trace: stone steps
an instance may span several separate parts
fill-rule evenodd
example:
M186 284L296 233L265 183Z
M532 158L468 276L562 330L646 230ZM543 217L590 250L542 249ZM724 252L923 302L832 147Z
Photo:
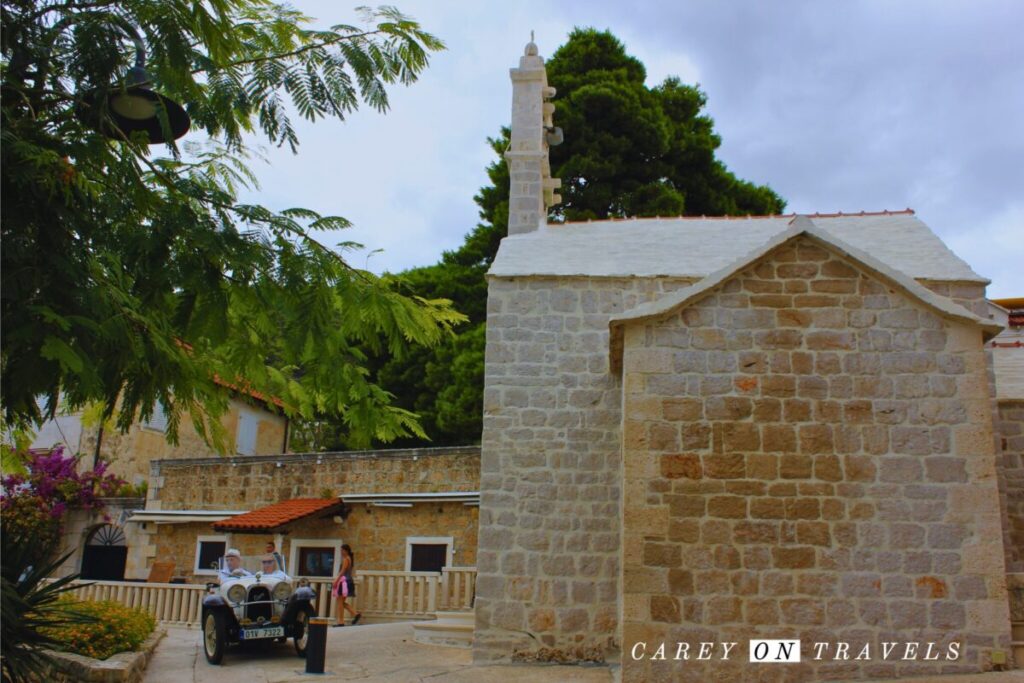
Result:
M461 612L448 612L438 611L436 615L436 619L432 621L415 622L413 626L415 642L431 645L438 645L463 648L468 648L472 646L475 619L473 611Z

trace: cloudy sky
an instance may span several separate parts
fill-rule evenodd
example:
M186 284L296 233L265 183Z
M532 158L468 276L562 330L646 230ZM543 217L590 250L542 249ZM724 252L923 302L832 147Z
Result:
M447 43L448 51L437 54L417 85L393 91L387 115L363 109L344 123L329 121L301 127L299 156L274 147L264 151L268 164L256 168L261 181L260 202L278 209L299 205L350 219L356 227L324 238L326 242L357 241L367 248L349 256L353 263L378 272L434 263L443 250L456 248L479 218L472 197L487 181L484 168L494 158L485 141L510 120L511 85L508 77L533 29L542 55L551 55L574 26L610 29L647 68L650 86L673 74L702 87L723 143L718 156L741 178L770 185L789 202L787 212L851 212L911 208L980 274L992 280L991 297L1024 296L1024 40L1024 4L1016 0L924 1L799 0L757 1L678 0L674 2L393 0L398 7ZM354 12L333 0L292 0L295 7L325 23L354 23Z

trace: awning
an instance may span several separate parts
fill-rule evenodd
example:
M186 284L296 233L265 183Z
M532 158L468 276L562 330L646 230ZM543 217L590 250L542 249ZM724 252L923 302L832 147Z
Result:
M350 505L362 503L379 507L410 507L415 503L461 502L467 506L480 506L480 491L451 491L449 492L410 493L343 493L338 496L345 504Z
M214 522L229 518L237 515L244 514L244 511L204 510L136 510L131 512L131 516L125 521L142 523L151 522L161 524L178 524L202 522Z

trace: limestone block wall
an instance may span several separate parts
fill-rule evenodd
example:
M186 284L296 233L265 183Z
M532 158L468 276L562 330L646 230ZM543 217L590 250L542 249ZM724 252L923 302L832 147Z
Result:
M378 570L401 571L406 570L406 538L411 537L453 537L452 566L476 566L479 508L458 503L422 503L406 509L358 506L350 513L341 529L342 535L357 553L361 566Z
M758 669L759 680L819 680L839 678L883 678L987 669L992 648L1009 650L1009 621L988 376L980 331L947 322L828 251L803 241L777 250L700 301L660 322L634 324L626 329L624 359L623 680L707 680L748 675L745 652L727 662L634 661L626 654L634 643L738 641L742 650L749 638L800 638L805 644L802 664ZM883 660L877 650L882 641L937 642L942 646L959 639L962 653L957 661ZM807 643L847 641L854 653L870 642L872 661L815 661Z
M358 505L340 525L331 518L302 520L289 526L281 537L278 549L289 563L293 540L323 539L349 544L356 555L358 567L375 570L405 571L407 537L453 537L452 566L475 566L478 517L477 508L457 503L436 503L431 504L417 504L410 508L375 508ZM198 536L227 535L231 546L238 548L243 555L255 557L263 554L267 541L277 540L278 533L225 533L214 531L208 523L146 525L154 528L155 559L176 562L175 576L186 577L189 581L202 582L205 578L194 574Z
M345 493L379 493L479 491L480 448L462 447L247 457L153 461L147 509L249 510L291 498L336 496ZM476 562L478 508L457 503L418 503L409 508L385 508L356 505L341 526L329 519L302 520L289 527L278 550L290 558L290 539L339 539L352 545L361 566L368 569L404 571L407 536L453 537L453 566L473 566ZM176 561L176 575L192 578L197 540L198 535L220 535L207 523L150 525L146 532L152 534L148 561L163 559ZM259 554L275 534L232 534L229 541L245 554Z
M105 524L112 524L121 528L126 538L126 545L129 549L126 560L125 571L125 578L145 578L148 574L148 568L143 555L137 551L147 546L147 539L135 525L122 523L128 512L143 507L143 500L136 498L104 498L102 511L73 508L68 511L63 520L63 531L59 554L72 553L55 572L56 577L81 572L84 547L91 534L96 528Z
M489 287L481 476L481 497L474 657L480 661L500 659L603 659L608 649L616 649L620 530L621 389L619 378L609 375L608 326L610 316L690 284L692 280L628 278L491 278Z
M477 491L480 484L480 447L452 448L410 449L242 457L169 460L153 461L151 469L148 509L176 509L247 510L292 498L311 497L331 497L346 493Z
M1006 512L1008 521L1007 568L1009 572L1024 573L1024 401L1000 401L998 433L1006 500Z

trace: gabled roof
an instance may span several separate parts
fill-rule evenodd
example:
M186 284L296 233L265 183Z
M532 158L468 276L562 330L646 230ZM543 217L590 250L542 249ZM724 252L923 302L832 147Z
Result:
M544 225L538 231L504 237L489 272L490 276L674 277L700 279L724 267L788 229L794 215L757 217L632 219ZM929 280L989 283L957 256L911 211L813 216L814 223L823 231L858 249L872 253L889 267L912 278Z
M292 499L267 506L214 523L213 528L219 531L246 532L268 532L307 517L315 515L325 515L342 508L342 501L336 498L322 499Z
M791 220L788 229L775 235L760 246L690 286L667 295L655 301L640 305L609 320L611 363L613 370L621 368L624 325L664 317L701 299L711 291L784 244L802 237L808 238L854 262L863 270L903 291L907 295L943 318L974 325L982 329L987 339L999 333L1003 328L990 320L985 319L944 297L937 295L909 277L865 252L846 243L830 232L822 229L807 216L797 216Z

